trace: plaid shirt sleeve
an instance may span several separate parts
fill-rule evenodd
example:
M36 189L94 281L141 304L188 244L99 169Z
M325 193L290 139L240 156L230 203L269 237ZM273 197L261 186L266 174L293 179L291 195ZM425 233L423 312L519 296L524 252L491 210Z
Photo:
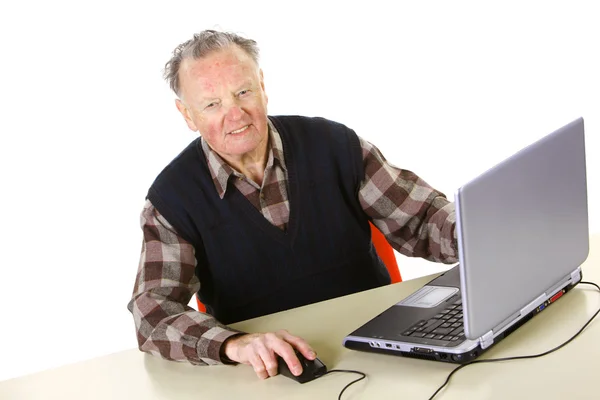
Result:
M384 235L393 248L402 254L412 257L420 257L434 262L453 263L458 261L455 225L456 218L454 204L448 200L444 194L434 189L411 171L398 168L389 163L375 146L359 137L362 149L365 172L365 178L360 187L358 195L362 208Z
M192 296L200 289L200 283L195 274L196 261L193 246L180 237L169 223L158 212L150 202L146 201L141 216L141 225L143 232L143 242L139 265L132 297L128 305L129 311L133 314L140 350L171 360L188 362L199 365L224 363L219 353L223 343L227 338L240 333L221 324L208 314L201 313L188 306Z

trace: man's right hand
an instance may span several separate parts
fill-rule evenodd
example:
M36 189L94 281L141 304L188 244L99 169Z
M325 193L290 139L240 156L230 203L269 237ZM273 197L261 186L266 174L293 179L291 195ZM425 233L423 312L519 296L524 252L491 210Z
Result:
M285 330L280 330L276 332L247 334L230 338L224 344L224 353L231 360L239 363L251 365L259 378L264 379L278 374L278 366L277 357L280 356L287 364L291 372L298 377L302 372L302 367L298 359L295 354L295 348L308 359L313 361L316 357L316 354L306 341L301 338L292 335Z

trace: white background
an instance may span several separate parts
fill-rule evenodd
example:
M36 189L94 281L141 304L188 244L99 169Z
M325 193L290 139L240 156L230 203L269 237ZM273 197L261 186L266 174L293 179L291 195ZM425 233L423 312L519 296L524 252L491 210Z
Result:
M377 145L392 163L411 170L451 197L458 186L515 151L577 117L585 117L588 167L590 231L600 232L600 142L599 16L592 2L504 1L492 6L475 1L404 2L370 1L352 5L347 1L262 2L258 1L191 2L105 1L88 2L42 1L1 2L0 9L0 211L0 271L0 380L136 346L133 321L126 307L133 285L141 244L139 216L147 189L162 167L195 137L175 109L174 98L160 74L173 48L199 30L211 28L232 30L259 41L271 114L318 115L343 122ZM398 260L405 279L429 273L441 266L402 257Z

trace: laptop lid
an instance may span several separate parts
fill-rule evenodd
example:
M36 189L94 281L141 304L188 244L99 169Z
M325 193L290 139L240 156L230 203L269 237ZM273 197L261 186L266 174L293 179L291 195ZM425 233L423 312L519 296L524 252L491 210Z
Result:
M538 298L570 278L587 257L589 249L586 170L583 118L579 118L528 146L458 189L455 195L458 241L465 332L467 339L476 339L500 329L531 310L527 310Z

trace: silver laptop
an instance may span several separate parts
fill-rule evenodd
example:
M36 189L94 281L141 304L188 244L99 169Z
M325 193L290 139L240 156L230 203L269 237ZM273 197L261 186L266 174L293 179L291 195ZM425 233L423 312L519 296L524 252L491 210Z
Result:
M474 359L549 306L580 282L582 277L580 266L588 255L589 241L584 126L583 118L579 118L533 143L461 187L455 193L459 258L459 264L372 319L345 337L343 346L356 350L413 357L447 362L464 363Z

